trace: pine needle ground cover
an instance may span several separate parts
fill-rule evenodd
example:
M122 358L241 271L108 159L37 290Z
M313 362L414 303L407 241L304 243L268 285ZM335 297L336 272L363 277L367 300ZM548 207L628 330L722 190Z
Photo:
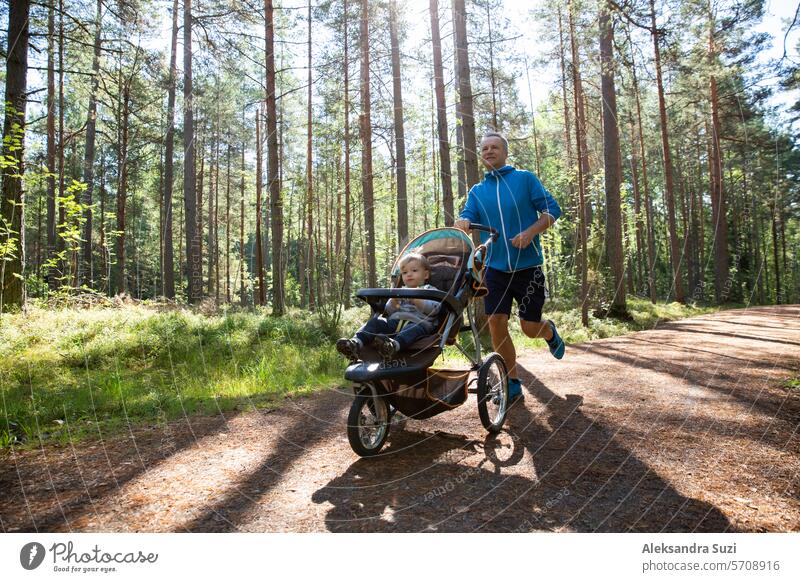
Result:
M209 315L186 309L167 309L134 305L115 308L41 310L33 308L26 314L5 315L0 322L0 448L16 445L31 446L47 440L66 441L126 430L130 425L162 423L188 415L276 407L284 399L341 384L345 363L332 346L337 334L351 334L369 313L364 308L347 310L336 331L327 333L318 316L299 311L275 319L264 312L233 311ZM580 309L551 307L546 316L555 320L567 344L652 328L660 321L678 319L717 310L672 304L652 304L634 299L629 302L632 321L591 318L589 329L580 327ZM512 322L517 347L544 349L544 341L524 338ZM460 359L449 350L445 358L447 366ZM484 353L490 344L485 337Z

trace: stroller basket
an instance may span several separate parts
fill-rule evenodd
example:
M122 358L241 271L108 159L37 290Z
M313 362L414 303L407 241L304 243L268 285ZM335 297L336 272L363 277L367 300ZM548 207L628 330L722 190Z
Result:
M401 379L383 380L383 386L389 401L395 408L408 417L416 419L425 419L459 406L465 402L468 395L467 386L470 370L450 370L429 368L414 377L405 377Z

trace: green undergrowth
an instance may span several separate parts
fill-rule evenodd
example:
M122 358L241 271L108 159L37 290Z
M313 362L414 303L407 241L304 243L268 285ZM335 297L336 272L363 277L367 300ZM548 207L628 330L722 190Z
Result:
M66 439L115 430L133 424L165 422L186 415L277 406L286 397L310 392L341 380L342 361L315 316L299 312L275 319L262 312L231 311L216 315L205 315L186 309L159 310L139 305L123 307L49 311L33 309L26 315L5 316L0 324L0 447L15 443L34 443L43 439Z
M600 318L589 311L589 327L582 327L580 308L550 303L545 304L543 317L554 321L560 334L567 345L598 339L614 337L635 331L654 329L661 323L720 311L720 307L685 305L676 302L652 304L649 300L637 298L628 298L627 302L630 319ZM531 348L547 348L544 340L527 338L520 330L519 325L511 324L511 334L516 346ZM736 307L732 305L724 307Z
M630 319L600 318L589 312L589 327L582 327L580 308L558 302L550 301L544 306L543 317L554 321L560 334L567 345L598 339L613 337L636 331L655 329L662 323L715 312L725 308L741 307L733 304L720 307L685 305L675 302L667 304L661 303L653 304L648 300L630 297L627 302ZM531 339L522 333L517 315L512 315L510 326L510 334L517 349L547 349L546 341L539 339ZM468 361L456 348L448 347L442 360L438 362L442 367L455 366ZM491 350L491 338L487 331L480 335L484 355ZM472 343L468 342L468 350L471 354Z
M135 305L117 307L45 310L31 307L27 314L4 315L0 320L0 448L11 445L32 446L43 440L59 442L125 430L132 425L164 423L186 415L277 407L285 399L342 383L345 362L332 347L337 335L350 335L369 314L365 307L347 310L338 324L323 322L318 315L297 311L283 317L270 317L267 312L230 310L208 315L193 310ZM591 318L588 330L581 327L579 310L548 303L545 316L554 319L568 344L655 327L661 321L707 313L716 309L658 304L632 299L629 303L632 321ZM511 325L517 347L544 348L544 342L523 337L516 322ZM448 366L467 361L451 347L439 365Z

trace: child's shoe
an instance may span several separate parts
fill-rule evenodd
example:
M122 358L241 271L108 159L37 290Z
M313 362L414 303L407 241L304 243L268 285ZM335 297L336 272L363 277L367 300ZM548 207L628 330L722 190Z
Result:
M374 340L374 344L377 350L385 360L393 357L399 349L399 345L397 341L385 335L377 335Z
M341 338L336 341L336 348L339 353L352 360L358 360L361 346L360 342L355 339Z

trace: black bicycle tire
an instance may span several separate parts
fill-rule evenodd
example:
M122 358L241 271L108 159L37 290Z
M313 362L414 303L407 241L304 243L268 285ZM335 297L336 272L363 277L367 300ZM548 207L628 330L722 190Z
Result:
M482 424L487 431L494 434L499 433L502 429L507 413L508 399L508 375L506 365L501 355L495 352L488 355L483 361L478 371L477 392L478 413ZM499 362L506 380L505 385L505 389L506 409L499 421L494 423L490 421L486 400L488 393L488 388L487 383L489 370L490 370L494 361Z
M365 447L361 441L359 433L359 423L361 410L364 406L368 406L372 398L372 393L369 387L365 387L359 391L350 407L347 423L347 434L350 445L354 452L362 457L368 457L377 455L385 443L390 431L391 423L389 416L389 405L385 400L381 399L386 409L386 430L382 437L375 447L371 449Z

